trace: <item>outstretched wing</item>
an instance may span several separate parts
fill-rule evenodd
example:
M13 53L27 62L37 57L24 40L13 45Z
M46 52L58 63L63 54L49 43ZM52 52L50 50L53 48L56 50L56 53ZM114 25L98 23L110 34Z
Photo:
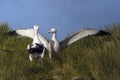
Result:
M62 48L66 47L71 44L78 40L88 36L99 36L110 35L110 33L105 31L92 29L84 29L82 30L81 30L78 32L66 38L62 41L61 40L60 45Z
M49 42L45 37L38 33L39 40L40 40L45 47L47 50L48 48L48 44Z
M15 36L26 37L33 39L34 37L34 29L17 29L19 30L10 31L7 33L6 34L11 36ZM44 37L38 33L39 40L41 41L44 46L48 49L48 40Z
M12 36L16 36L25 37L32 38L33 40L34 36L34 30L32 29L17 29L19 30L10 31L7 33L5 34Z

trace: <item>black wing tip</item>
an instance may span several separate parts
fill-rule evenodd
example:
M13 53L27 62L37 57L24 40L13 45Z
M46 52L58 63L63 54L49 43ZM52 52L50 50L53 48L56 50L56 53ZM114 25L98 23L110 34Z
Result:
M13 36L18 36L18 35L15 30L14 31L10 31L6 33L6 35Z
M111 36L111 33L104 31L100 30L96 35L101 36Z

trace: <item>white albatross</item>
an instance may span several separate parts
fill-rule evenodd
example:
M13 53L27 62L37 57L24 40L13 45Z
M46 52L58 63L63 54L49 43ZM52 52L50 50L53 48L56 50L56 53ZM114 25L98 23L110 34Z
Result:
M58 43L57 36L57 30L55 28L51 28L48 32L48 33L52 33L52 37L50 42L49 40L48 46L49 56L51 60L53 54L56 53L60 53L64 48L77 41L85 37L90 36L99 36L110 35L110 33L102 30L90 29L83 29L78 32L77 32L70 36L59 42Z
M27 44L27 48L29 52L29 60L32 61L33 61L34 58L41 60L43 58L45 51L44 53L45 49L45 48L41 41L39 40L38 36L38 32L39 26L38 25L34 25L33 29L20 29L12 31L10 31L7 33L5 34L13 36L18 36L27 37L33 39L33 40L32 44L28 45Z

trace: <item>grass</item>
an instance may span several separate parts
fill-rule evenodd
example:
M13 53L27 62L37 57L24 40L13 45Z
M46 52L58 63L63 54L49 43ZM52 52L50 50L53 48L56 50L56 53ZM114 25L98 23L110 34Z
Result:
M31 62L29 61L27 47L26 49L27 44L31 43L31 39L25 38L18 38L5 36L5 33L9 31L10 29L8 24L4 23L0 25L0 72L0 80L73 80L71 79L79 78L79 80L120 80L120 50L119 52L120 46L120 24L117 24L104 28L108 31L113 35L109 37L87 37L76 42L64 50L59 58L57 57L53 60L49 60L47 51L46 53L42 65L39 61L35 61Z

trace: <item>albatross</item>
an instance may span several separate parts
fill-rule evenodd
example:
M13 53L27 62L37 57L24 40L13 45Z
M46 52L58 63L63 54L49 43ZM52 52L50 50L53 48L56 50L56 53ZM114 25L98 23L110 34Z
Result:
M102 30L90 29L83 29L78 32L75 33L67 37L63 40L59 42L58 43L57 36L57 29L53 28L51 28L48 32L48 33L52 33L52 37L48 44L48 48L49 54L50 59L51 59L54 53L60 53L63 49L77 41L85 37L90 36L99 36L110 35L110 33Z
M36 36L37 40L38 40L42 43L44 47L48 50L49 54L49 58L52 59L52 57L56 52L58 54L59 53L68 46L81 39L88 36L102 36L106 35L104 36L110 35L110 33L102 30L92 29L83 29L73 34L68 37L67 37L63 40L59 42L58 43L57 36L57 29L55 28L51 28L48 32L48 33L52 33L52 37L51 40L46 39L45 37L38 33L37 34L37 38ZM11 32L12 34L17 35L17 34L23 36L29 37L33 39L34 41L33 33L34 35L34 30L28 29L26 30L16 30ZM43 58L44 54L44 52L42 55Z
M39 40L38 35L39 37L38 32L39 26L38 25L34 25L33 29L20 29L12 31L10 31L6 34L12 36L18 36L27 37L33 39L32 44L27 45L27 48L29 52L29 60L32 61L34 60L32 59L36 59L41 60L43 57L45 52L45 48L41 41Z

